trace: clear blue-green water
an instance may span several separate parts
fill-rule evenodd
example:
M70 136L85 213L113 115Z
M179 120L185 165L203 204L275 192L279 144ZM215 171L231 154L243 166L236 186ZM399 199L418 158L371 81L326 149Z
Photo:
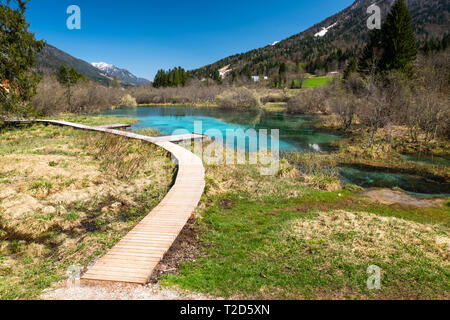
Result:
M347 166L338 168L345 183L351 183L366 188L399 188L417 197L424 198L432 196L437 196L450 197L450 182L438 177L426 177L413 173L407 173L391 170L387 168L383 169L379 169L365 166Z
M317 121L313 116L296 116L259 110L239 111L216 108L181 107L175 106L162 106L160 107L143 107L112 110L101 114L122 117L134 117L140 120L131 129L136 130L143 128L153 128L159 130L161 136L170 135L179 130L186 130L190 133L199 133L206 134L213 129L222 133L224 142L227 130L233 130L237 133L251 129L268 129L268 146L271 147L270 134L272 129L280 129L279 150L286 151L317 152L332 150L331 143L339 139L337 135L313 129L313 123ZM195 122L202 122L201 131L194 127Z
M146 107L130 108L107 111L101 115L138 118L139 122L132 126L132 130L147 128L157 129L161 136L174 134L179 130L207 134L212 129L216 130L222 134L225 140L226 130L233 130L240 133L249 129L267 129L269 134L271 129L278 129L280 132L279 147L281 151L316 152L329 152L334 150L332 143L340 139L338 135L314 129L314 123L318 120L311 116L302 116L271 112L260 110L238 111L215 108L167 106L153 107ZM358 185L363 187L400 188L418 197L439 196L450 196L450 185L448 181L443 181L439 178L425 177L412 173L397 172L387 169L356 166L338 168L344 182ZM449 159L414 155L404 155L406 160L445 165L449 166ZM194 127L195 122L201 122L201 129ZM232 143L231 147L237 147L236 142ZM269 137L268 146L272 145Z
M401 156L404 160L406 160L411 161L428 164L444 166L450 167L450 157L446 156L438 156L419 154L405 154Z

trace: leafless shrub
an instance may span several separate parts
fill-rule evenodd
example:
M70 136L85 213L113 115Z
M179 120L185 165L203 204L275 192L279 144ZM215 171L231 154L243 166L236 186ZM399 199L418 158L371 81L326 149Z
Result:
M332 113L336 114L340 120L344 129L346 130L349 129L352 124L359 106L361 102L355 95L350 94L346 95L339 93L332 100L331 107Z
M187 86L183 87L154 88L147 85L131 89L130 93L136 100L138 104L214 104L216 96L226 90L226 87L215 85L207 85L199 81L190 81Z
M356 109L356 114L361 124L362 124L368 129L369 135L369 143L373 145L375 133L381 128L385 127L392 122L393 109L389 102L390 102L390 96L386 94L383 87L380 83L378 79L372 78L368 78L366 84L365 92L360 101Z
M217 104L221 107L226 108L240 109L244 108L251 108L259 106L261 103L260 99L257 94L253 91L244 87L238 88L233 88L226 91L216 97Z
M351 93L355 95L359 95L364 92L365 88L365 84L363 80L360 75L356 73L352 73L347 79L341 82L335 81L331 82L331 86L338 89L341 88L341 89L345 89L345 91Z
M363 78L356 74L352 74L349 79L338 82L334 82L324 87L302 92L288 102L288 112L309 114L331 112L340 118L343 129L349 129L356 118L363 129L368 131L370 144L374 144L374 136L378 129L394 126L409 126L410 138L415 142L421 142L428 143L439 136L448 138L450 134L450 108L449 89L450 79L449 50L441 53L429 56L420 56L417 62L415 76L407 79L403 74L394 72L377 76L373 75ZM386 134L391 135L391 130L387 130Z
M37 88L37 92L33 100L33 104L38 114L44 115L48 115L57 114L63 112L68 109L68 108L65 90L53 77L45 77L40 83Z
M450 97L449 99L450 77L450 50L428 56L420 56L416 67L418 76L415 82L414 93L414 98L407 112L407 123L411 129L412 138L416 141L418 140L418 130L422 130L425 134L425 143L439 136L449 138L450 136Z
M289 100L287 104L289 113L308 114L330 114L331 110L331 100L329 96L330 93L328 88L324 87L316 88L302 92Z
M267 92L264 91L260 92L261 97L261 101L263 104L270 103L288 102L290 98L288 92L285 90L282 91L278 90L271 90Z
M84 81L79 83L71 88L71 101L69 106L66 96L66 89L62 87L54 77L47 76L42 80L37 89L37 93L33 100L33 104L39 115L53 115L66 112L81 114L93 113L121 106L131 106L132 102L131 97L126 97L126 92L121 88L109 88L99 84L89 81Z
M137 107L138 103L137 105L136 99L129 94L123 95L118 106L119 107L133 108Z
M92 82L87 83L79 83L74 87L72 95L72 102L68 111L72 113L83 114L102 111L119 105L122 97L124 93L122 92L120 88L108 88Z
M406 121L408 125L411 139L415 142L419 142L420 133L424 132L424 142L427 143L439 136L441 136L449 138L450 106L450 102L448 97L440 96L438 92L434 90L429 91L422 89L416 93L412 102L408 109L408 112L406 116Z

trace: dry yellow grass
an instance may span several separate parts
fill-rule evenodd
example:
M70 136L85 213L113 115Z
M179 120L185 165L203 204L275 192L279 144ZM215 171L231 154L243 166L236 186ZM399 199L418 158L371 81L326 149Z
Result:
M450 238L447 232L440 225L422 224L392 217L384 217L370 213L356 212L335 211L324 213L318 212L314 219L302 219L291 222L291 234L301 240L320 242L327 248L326 252L332 260L341 257L346 261L352 263L370 262L375 257L382 262L391 263L394 256L398 259L404 259L413 263L416 257L413 253L403 249L408 246L412 246L417 250L421 252L430 260L444 268L450 268L449 256L450 252Z
M36 126L26 128L2 130L0 134L0 272L2 279L0 286L0 298L7 299L33 298L53 282L64 278L67 267L76 264L84 266L113 245L124 235L164 197L173 179L174 166L165 150L141 142L95 133L80 132L67 128Z
M317 212L312 219L298 219L289 222L285 229L286 239L293 237L307 244L304 248L308 250L312 250L326 262L320 266L321 272L341 278L345 278L347 268L354 268L359 266L362 271L370 265L375 265L381 268L381 289L370 293L374 295L359 295L360 298L378 298L403 299L416 299L422 297L430 297L449 298L449 290L445 283L446 275L450 269L450 239L447 228L441 225L424 224L391 217L384 217L374 214L363 212L350 212L339 210L331 212ZM333 299L342 299L348 296L358 296L358 294L349 289L336 292L315 292L316 298ZM424 287L424 283L434 281L441 286L440 290ZM388 289L382 286L389 282ZM347 267L336 269L336 265ZM298 254L309 254L306 252L298 252ZM412 289L417 286L417 290Z

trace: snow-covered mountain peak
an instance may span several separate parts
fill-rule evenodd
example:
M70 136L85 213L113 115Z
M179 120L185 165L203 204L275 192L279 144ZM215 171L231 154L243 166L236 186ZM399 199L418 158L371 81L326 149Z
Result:
M104 62L92 62L91 65L103 72L107 77L112 78L117 78L121 83L130 85L139 85L144 84L149 82L147 79L139 78L127 70L119 68L111 64Z
M90 64L93 64L91 65L101 70L111 69L115 69L115 66L112 65L104 62L94 62Z

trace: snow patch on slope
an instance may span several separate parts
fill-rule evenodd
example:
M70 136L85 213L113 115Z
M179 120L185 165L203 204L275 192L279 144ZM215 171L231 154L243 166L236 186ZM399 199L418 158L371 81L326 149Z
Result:
M316 37L323 37L327 34L330 29L337 25L337 22L333 24L326 28L321 28L323 29L314 35Z

